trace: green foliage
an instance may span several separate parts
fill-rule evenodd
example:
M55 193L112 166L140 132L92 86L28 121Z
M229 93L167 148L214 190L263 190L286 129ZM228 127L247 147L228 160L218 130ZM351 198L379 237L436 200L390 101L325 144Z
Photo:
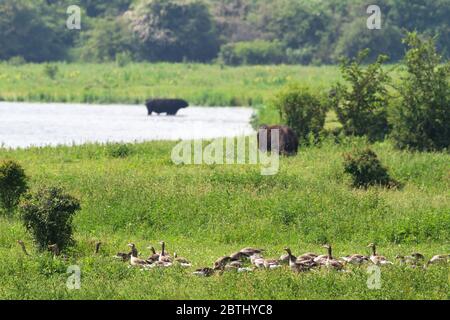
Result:
M63 59L65 56L69 47L74 45L74 40L76 33L71 32L64 27L65 7L57 6L50 6L43 0L30 1L24 0L1 0L0 5L0 60L4 60L16 56L20 56L24 57L26 61L35 62L40 62Z
M362 150L358 150L352 153L345 154L344 171L352 176L353 182L353 187L358 188L367 188L370 186L376 186L395 187L399 184L389 176L387 168L384 167L378 158L377 154L370 149L364 149Z
M207 5L203 2L198 0L186 2L161 0L145 0L138 3L133 9L128 16L130 25L136 37L140 43L140 54L143 59L154 61L154 60L179 62L184 61L209 61L217 56L218 50L218 40L215 33L213 21Z
M117 53L115 58L116 62L116 65L119 67L124 67L133 61L132 60L132 55L129 50L124 52L121 52Z
M357 58L352 60L344 59L341 65L341 71L345 80L350 83L351 88L349 89L344 85L338 83L332 91L331 96L331 103L335 110L338 118L346 135L363 136L367 136L370 141L378 140L382 140L388 132L389 128L387 118L388 96L386 85L389 80L389 76L383 71L382 66L387 57L383 56L378 57L376 62L365 67L361 65L369 53L368 49L359 53Z
M8 212L12 212L17 205L22 194L26 192L27 188L27 177L23 168L17 162L10 160L2 160L0 163L0 205Z
M221 47L221 50L219 54L219 58L225 65L247 65L270 64L278 64L284 61L284 47L279 42L275 41L274 42L261 40L255 40L257 41L245 42L240 42L227 44Z
M8 64L12 66L21 66L25 64L26 64L26 60L21 56L13 56L15 57L11 57L8 61Z
M312 93L310 89L306 87L302 87L294 84L288 86L277 94L273 101L273 106L279 110L282 121L294 130L297 134L301 144L308 144L310 140L310 135L317 139L324 126L326 115L326 109L320 97Z
M91 28L85 32L82 33L80 41L81 45L81 56L82 60L90 62L100 62L117 61L118 57L124 58L124 55L130 55L126 58L132 59L132 52L136 52L135 40L125 20L121 18L105 18L103 19L97 19Z
M109 144L107 147L107 152L110 157L115 158L125 158L132 154L132 148L127 144Z
M43 69L43 71L44 75L53 80L55 79L59 71L59 67L55 64L44 64Z
M40 189L36 192L27 194L20 203L21 218L26 228L32 235L37 245L40 250L46 250L49 245L57 244L61 250L73 244L73 229L72 224L73 216L80 208L80 204L78 200L72 196L66 193L63 189L55 187L45 188Z
M405 41L409 48L405 58L405 62L408 74L403 78L399 89L401 100L396 106L392 116L393 130L393 136L399 148L408 148L418 150L437 150L448 149L450 145L450 84L449 80L450 72L450 63L443 64L442 58L437 54L434 40L422 41L416 33L409 33Z

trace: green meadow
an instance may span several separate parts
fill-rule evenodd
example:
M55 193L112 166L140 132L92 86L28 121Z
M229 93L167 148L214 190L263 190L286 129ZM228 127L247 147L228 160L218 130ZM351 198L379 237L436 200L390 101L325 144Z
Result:
M0 101L59 102L92 103L115 103L140 104L150 97L176 97L188 100L192 105L207 106L261 106L276 90L293 81L308 85L318 90L326 89L340 77L338 67L278 66L227 67L219 65L192 64L146 63L130 64L120 68L115 64L75 64L55 63L57 70L55 74L49 74L44 64L27 64L19 66L13 66L6 63L0 63Z
M376 241L379 252L395 262L395 255L421 252L428 258L435 254L450 253L450 155L445 153L413 153L394 150L389 140L372 146L389 169L392 176L405 185L400 191L375 187L364 191L350 188L350 179L343 173L342 154L367 144L363 139L342 139L338 143L326 138L319 146L302 147L297 157L282 158L279 173L273 176L261 176L259 166L247 165L177 166L171 162L170 153L176 142L156 142L128 145L128 155L123 158L114 158L116 145L96 145L18 150L0 150L0 157L18 160L29 176L32 189L42 185L60 185L81 200L82 209L74 219L76 246L65 253L67 258L54 258L48 253L39 253L17 217L0 217L0 299L450 299L448 266L435 266L415 269L397 264L381 269L381 289L370 289L367 284L370 276L365 267L348 268L348 272L322 271L294 274L288 268L269 271L261 270L245 274L229 272L207 278L192 276L193 268L208 266L218 257L248 246L264 247L267 257L280 257L285 246L290 246L295 254L310 251L322 253L321 244L331 242L336 257L354 253L368 253L367 243ZM143 257L149 254L146 248L151 244L158 247L159 240L166 240L168 251L190 259L194 265L192 269L171 268L140 271L112 258L115 253L128 251L127 243L135 242ZM71 290L66 288L67 268L77 264L81 270L81 290ZM16 243L19 238L24 240L30 253L27 258ZM103 241L99 255L93 254L95 241Z

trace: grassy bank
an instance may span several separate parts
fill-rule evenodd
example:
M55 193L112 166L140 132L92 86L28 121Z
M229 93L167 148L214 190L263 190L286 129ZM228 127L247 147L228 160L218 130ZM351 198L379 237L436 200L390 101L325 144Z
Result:
M150 97L178 97L186 99L193 105L212 106L237 106L260 105L278 89L290 81L297 81L311 86L320 90L328 87L340 77L337 67L268 66L238 67L234 68L217 65L189 64L151 64L147 63L131 64L121 68L113 64L56 64L58 71L53 78L44 72L45 64L30 64L14 67L3 62L0 66L0 100L13 101L52 102L107 103L140 104Z
M361 140L349 139L338 145L330 142L302 149L298 156L281 160L280 174L270 177L261 176L259 166L174 166L169 157L174 143L159 142L130 145L131 153L125 160L111 157L110 146L93 145L9 151L0 150L0 158L11 158L20 162L31 177L31 185L52 184L62 185L82 200L82 208L75 220L77 244L66 261L35 252L28 236L17 218L0 217L0 298L68 298L117 299L154 298L173 299L190 298L207 299L216 298L233 299L351 299L450 299L448 267L436 267L425 270L395 266L383 269L381 290L370 290L367 286L368 275L363 267L348 273L322 272L296 275L287 270L263 271L246 274L228 273L210 278L195 278L189 270L171 269L140 272L110 258L115 252L127 250L126 244L132 240L147 255L145 248L163 239L168 243L168 250L190 258L197 267L209 265L218 257L246 246L260 246L267 249L267 256L279 257L284 246L290 245L295 253L310 251L321 252L320 243L332 242L336 256L367 251L366 244L374 241L379 244L379 251L393 260L396 254L409 254L417 250L427 256L450 251L449 155L441 153L408 153L394 150L389 142L375 144L374 149L389 168L393 177L406 185L397 191L375 188L364 191L351 189L342 168L342 153L364 144ZM70 291L65 288L67 265L80 265L82 274L82 290ZM30 258L24 257L15 241L24 238L32 254ZM99 256L93 256L93 245L98 239L105 243Z

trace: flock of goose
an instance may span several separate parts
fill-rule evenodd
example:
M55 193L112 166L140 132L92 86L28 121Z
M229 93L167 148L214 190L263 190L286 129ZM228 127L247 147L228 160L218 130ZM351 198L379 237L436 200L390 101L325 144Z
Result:
M220 257L213 263L212 267L205 267L197 269L192 274L202 276L210 276L218 272L230 271L245 272L251 272L257 269L275 269L280 268L287 264L292 271L299 272L303 272L315 269L324 268L338 270L343 270L346 265L361 265L368 263L380 266L395 264L385 257L377 253L375 244L372 243L367 246L371 249L371 255L353 254L338 258L333 257L331 245L327 244L322 247L327 250L327 254L305 253L298 256L294 256L290 248L283 248L287 252L276 259L268 259L263 257L264 249L247 247L229 255ZM153 246L147 248L150 252L150 256L146 259L140 258L136 245L132 243L128 244L131 250L129 253L119 253L114 257L130 263L130 267L139 267L144 269L148 269L158 267L171 267L175 265L183 267L192 267L192 263L187 259L179 256L174 251L173 256L166 251L165 242L161 241L161 252L157 252ZM432 256L427 262L425 256L417 252L407 256L396 255L396 260L403 265L408 265L412 267L421 267L425 268L434 264L447 264L450 260L450 254ZM99 248L96 248L97 253Z

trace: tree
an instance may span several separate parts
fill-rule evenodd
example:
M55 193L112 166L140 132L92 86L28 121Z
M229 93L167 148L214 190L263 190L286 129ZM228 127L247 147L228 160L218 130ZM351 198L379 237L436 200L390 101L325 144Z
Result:
M140 42L141 48L141 54L144 59L155 60L162 60L178 62L185 60L206 62L216 57L218 52L218 40L214 28L213 22L207 6L202 2L198 1L188 2L161 0L146 0L139 3L128 15L132 29Z
M66 14L59 9L47 5L41 0L34 2L23 0L5 0L0 2L0 60L4 60L16 56L22 56L28 61L35 62L39 62L63 59L65 57L67 49L72 45L75 35L65 28L63 24ZM63 17L63 19L58 19L58 17Z
M371 141L383 139L389 130L387 118L388 96L386 85L389 80L389 76L382 70L382 64L387 60L387 56L379 56L376 62L365 67L362 67L362 62L366 59L369 54L370 50L367 49L359 53L357 58L351 60L347 59L343 59L341 66L341 71L345 80L350 83L351 88L349 89L344 85L338 83L332 91L331 100L340 122L346 135L363 136L367 136Z
M392 118L393 128L393 137L398 147L419 150L437 150L448 149L450 145L450 84L448 80L450 73L450 63L443 64L442 58L436 51L434 39L425 41L421 40L417 33L409 33L404 41L409 48L404 60L408 73L402 80L399 90L401 99L394 109Z

